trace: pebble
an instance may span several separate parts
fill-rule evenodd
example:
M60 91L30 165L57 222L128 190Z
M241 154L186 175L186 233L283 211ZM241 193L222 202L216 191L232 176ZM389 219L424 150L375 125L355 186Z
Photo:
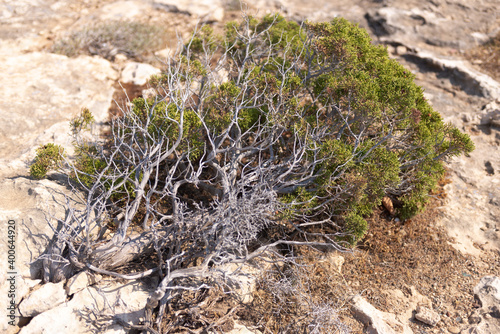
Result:
M396 54L399 55L403 55L407 53L407 48L404 46L401 45L396 47Z
M418 306L416 310L415 318L418 320L431 326L436 326L438 322L440 322L441 319L438 313L429 308L422 306Z
M460 328L456 326L451 326L449 327L448 328L448 332L453 333L451 334L456 334L460 333Z

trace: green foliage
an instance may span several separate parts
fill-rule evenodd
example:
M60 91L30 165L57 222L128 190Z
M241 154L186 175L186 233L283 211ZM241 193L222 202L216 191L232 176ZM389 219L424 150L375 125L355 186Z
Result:
M94 174L95 175L105 169L106 165L105 161L99 158L98 150L97 150L96 146L85 143L76 147L75 154L75 161L76 173L72 175L73 180L77 180L89 188L95 180Z
M95 121L94 117L91 112L87 108L83 108L79 116L73 118L70 122L70 127L74 136L75 136L82 131L89 131L92 125Z
M195 53L201 53L206 51L210 52L214 52L217 48L221 41L219 36L215 35L213 29L209 26L205 24L198 32L194 32L192 37L189 42L186 46L190 50Z
M56 145L52 143L48 143L48 144L40 146L37 150L37 154L35 158L34 162L30 167L30 174L33 178L37 179L41 179L45 177L49 171L56 169L62 162L64 157L64 149L60 145Z
M345 233L349 234L348 241L354 246L358 241L362 239L366 233L368 229L368 225L366 221L362 216L356 213L352 212L345 216L344 220L345 228Z
M318 59L332 63L332 70L321 75L311 83L318 98L325 104L333 100L340 107L353 109L361 118L350 125L351 129L362 130L369 134L366 142L361 144L356 156L349 182L357 184L358 192L353 193L351 205L360 216L369 215L375 206L379 205L384 194L392 189L394 194L402 194L399 198L404 205L398 210L401 218L406 219L417 213L424 207L428 193L436 184L443 172L442 162L443 158L473 151L474 146L470 138L449 124L444 124L439 114L432 109L423 96L423 90L413 82L414 76L396 61L389 59L384 48L372 45L368 33L343 19L337 19L329 23L309 23L308 28L313 35L312 43L318 54ZM349 152L356 143L346 146L350 141L348 136L343 136L344 142L342 152L337 151L338 144L332 148L333 155L341 157L339 162L336 157L330 171L339 164L350 159ZM351 212L346 225L358 239L363 235L366 225L357 215L354 219ZM383 142L362 161L358 159L376 143L377 138ZM400 145L391 138L400 137L404 140ZM382 141L389 134L389 139ZM359 223L359 229L354 226Z
M170 103L164 102L155 103L153 99L136 98L132 102L132 114L124 121L139 124L147 130L148 134L142 139L144 144L150 144L159 141L166 136L165 147L171 148L174 144L179 136L181 136L181 143L179 148L184 152L189 152L191 157L196 158L200 156L203 150L204 143L200 129L202 125L200 120L196 113L189 109L179 110L175 103Z

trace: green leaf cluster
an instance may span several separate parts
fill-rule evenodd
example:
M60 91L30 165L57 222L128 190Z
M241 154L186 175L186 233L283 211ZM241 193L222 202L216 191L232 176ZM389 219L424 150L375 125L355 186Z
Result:
M45 177L49 171L53 170L60 166L64 158L64 150L61 146L51 143L47 143L49 144L41 145L36 151L36 156L34 162L30 167L30 174L33 178L37 179L41 179Z

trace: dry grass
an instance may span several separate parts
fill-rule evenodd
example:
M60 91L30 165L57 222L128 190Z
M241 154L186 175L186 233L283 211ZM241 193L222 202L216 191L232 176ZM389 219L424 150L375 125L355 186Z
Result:
M468 59L474 64L480 67L482 71L488 72L491 76L497 80L500 80L500 33L489 42L478 48L473 50L469 50L466 54L467 59Z
M54 43L50 51L54 53L63 54L70 57L76 56L81 54L98 55L108 59L113 60L116 55L120 53L132 58L140 59L140 58L164 47L165 45L165 39L167 35L165 29L157 25L146 24L138 22L124 21L114 21L92 27L86 27L78 31L72 33Z

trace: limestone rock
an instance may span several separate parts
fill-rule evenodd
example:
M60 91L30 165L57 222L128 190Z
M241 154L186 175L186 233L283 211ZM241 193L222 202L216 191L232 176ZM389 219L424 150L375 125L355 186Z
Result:
M19 175L20 167L23 174L27 172L26 163L34 157L36 148L48 140L66 147L71 147L72 138L69 134L69 120L86 107L93 113L98 123L107 120L108 116L107 112L111 104L113 93L112 83L118 77L108 61L98 57L83 56L71 59L65 56L38 52L33 53L0 55L0 87L0 111L2 118L0 125L0 176Z
M65 288L68 295L72 295L97 282L101 279L100 275L91 274L85 271L82 271L69 279L66 283Z
M19 304L33 286L39 283L39 276L41 268L41 261L37 261L38 257L45 251L54 233L50 224L57 225L56 219L64 219L66 212L66 195L74 208L79 208L72 194L68 194L67 187L50 180L40 180L36 181L20 177L0 180L0 221L5 222L0 225L0 235L7 236L7 221L13 222L17 232L16 245L15 277L17 288L15 302ZM8 266L7 261L0 261L0 294L6 297L9 286L7 272L13 271ZM7 243L0 242L0 254L7 254ZM6 332L10 328L7 322L1 322L0 327L0 332ZM8 298L0 298L0 308L6 310Z
M498 319L494 319L494 321L483 321L477 325L467 327L460 332L463 334L493 334L500 333L500 326L499 321L496 320Z
M131 62L126 65L121 74L120 81L124 83L132 83L140 86L146 84L148 80L152 75L156 75L161 73L161 70L154 67L148 64L139 63Z
M128 323L138 324L140 320L144 318L144 309L147 299L152 291L138 282L129 282L126 284L121 284L114 282L108 282L108 283L86 288L75 294L71 300L57 307L43 313L33 318L29 324L21 329L20 334L37 334L44 333L48 334L57 333L86 334L96 332L113 334L126 333L121 327L111 323L113 315ZM93 312L97 312L102 318L100 323L94 323L95 316ZM108 319L110 324L102 323L103 319Z
M394 314L383 312L378 310L360 296L356 295L352 300L353 305L352 310L354 317L361 322L367 327L366 332L373 334L392 334L401 333L408 334L413 333L411 329L396 318Z
M431 326L436 326L437 323L441 320L440 315L431 309L423 306L419 306L416 311L415 318L418 320Z
M477 324L481 322L482 320L481 314L476 310L472 312L468 319L469 324Z
M165 49L159 50L155 52L155 56L156 56L162 60L168 59L173 56L175 55L176 49L166 48Z
M398 289L393 289L382 291L382 295L385 299L388 306L389 312L394 313L397 317L402 323L407 324L413 319L414 315L414 311L419 305L422 306L432 307L432 303L429 298L419 293L417 289L413 285L410 288L409 294L402 291Z
M459 15L457 9L450 6L442 6L438 7L428 6L404 6L404 2L400 2L392 3L392 6L385 6L381 8L374 8L367 11L366 17L373 32L383 41L391 41L401 43L405 43L413 46L426 47L430 46L449 47L457 49L465 49L477 46L482 41L485 39L484 34L478 34L478 26L469 26L467 22L454 19L453 15ZM476 23L486 26L492 25L487 20L487 14L478 12L473 14L478 22ZM467 11L467 17L470 17L472 10Z
M37 279L33 280L29 278L19 277L20 278L16 280L17 288L17 289L16 293L18 298L21 299L27 295L31 289L41 283L41 279Z
M495 127L500 128L500 103L496 101L492 101L483 108L480 123L482 125L488 125L492 127Z
M105 5L101 7L95 15L98 16L100 21L127 20L132 20L143 17L145 13L150 11L151 7L148 2L142 1L132 1L129 0L125 1L114 1Z
M48 283L44 284L38 289L33 292L24 299L19 305L19 311L23 317L33 317L39 314L49 310L61 304L65 301L67 296L63 286L65 282L60 282L56 284L52 283Z
M500 307L500 278L493 276L484 276L480 281L475 287L473 291L476 298L480 301L482 308L489 311L496 307Z
M172 12L178 12L185 13L196 16L204 21L222 21L224 17L225 11L224 13L223 1L219 0L200 0L196 1L192 0L154 0L158 7Z
M328 254L327 254L324 260L322 260L328 262L333 269L340 274L341 274L342 270L342 267L345 261L345 258L337 252L332 252Z
M415 56L430 64L439 68L442 70L448 70L453 73L457 81L459 81L466 92L471 95L476 95L494 99L500 97L500 83L489 76L476 70L471 68L467 61L462 60L452 59L447 59L443 57L440 57L426 51L417 51Z
M53 234L53 230L50 224L57 224L54 219L64 219L66 211L66 199L70 201L71 205L78 207L75 196L68 194L67 188L53 181L47 180L31 180L20 177L15 179L5 179L0 181L0 221L14 220L17 232L16 259L16 271L24 278L36 279L41 268L37 259L45 250ZM0 224L0 233L7 236L7 229L6 224ZM0 263L0 268L2 273L6 272L5 261ZM6 254L3 242L0 246L1 254Z
M480 302L481 306L479 309L474 310L472 314L469 317L469 322L470 326L460 332L463 333L486 334L493 333L500 333L500 279L495 276L484 276L480 281L473 289L475 298Z

